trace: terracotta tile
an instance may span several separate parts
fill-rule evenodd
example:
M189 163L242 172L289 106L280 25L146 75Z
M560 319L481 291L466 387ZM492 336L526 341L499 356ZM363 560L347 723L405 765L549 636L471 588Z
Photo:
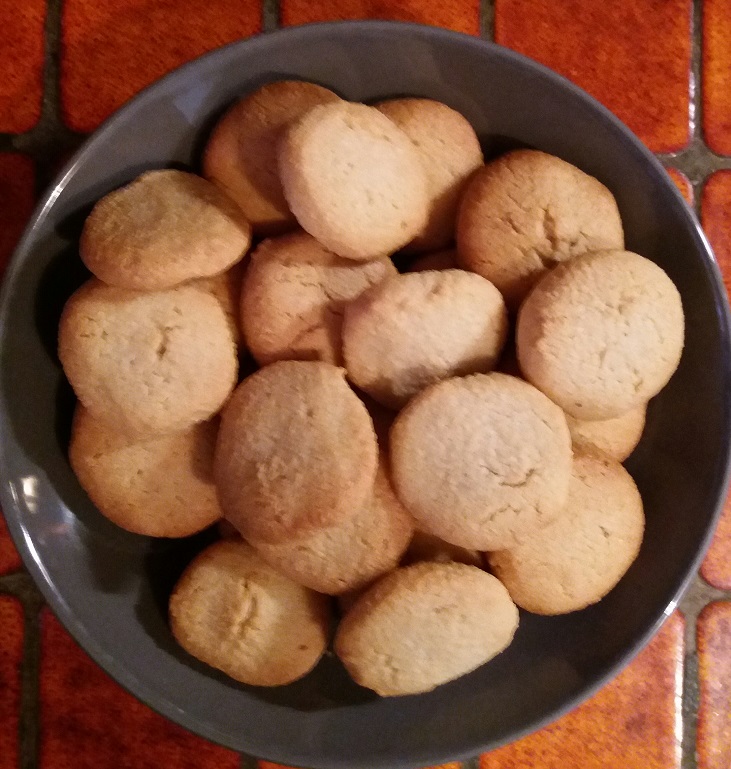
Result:
M688 178L680 171L674 168L666 168L667 171L672 180L676 185L688 204L692 206L694 195L692 186Z
M40 769L158 769L163 766L178 769L239 769L239 755L207 742L168 721L135 699L109 678L76 644L48 610L44 610L41 621L40 712Z
M699 671L699 700L697 734L698 769L728 769L731 765L731 602L716 602L705 607L698 617L697 628L697 644Z
M63 3L61 72L62 109L65 122L76 131L90 131L137 92L174 68L212 49L260 31L261 9L257 0L246 2L239 0L141 0L67 0Z
M286 26L319 21L373 18L415 22L448 28L470 34L479 34L480 0L405 0L395 3L390 0L281 0L281 22Z
M2 32L2 42L0 46L0 120L0 132L20 133L31 129L40 118L43 83L44 44L43 40L46 5L45 0L25 0L21 3L10 0L0 0L0 28Z
M632 129L654 152L678 151L689 142L689 91L691 0L614 0L610 2L589 2L581 0L495 0L495 29L496 41L539 61L574 81L602 102Z
M0 275L1 275L33 209L34 201L34 172L31 160L26 156L10 153L0 153Z
M703 130L707 144L717 153L729 155L731 151L731 82L728 77L731 66L731 4L726 0L706 0L703 4L702 77L703 117Z
M14 598L7 596L0 596L0 769L19 769L19 719L21 703L20 691L21 669L23 653L23 612L20 603Z
M680 766L679 701L682 685L684 620L677 611L667 621L658 635L622 673L591 699L555 723L513 744L482 756L479 769L564 769L569 766L590 769L674 769Z
M9 534L4 518L0 511L0 576L20 569L21 565L21 560Z

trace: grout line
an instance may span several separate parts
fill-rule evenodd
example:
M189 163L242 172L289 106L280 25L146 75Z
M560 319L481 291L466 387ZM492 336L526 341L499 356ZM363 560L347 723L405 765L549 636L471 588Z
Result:
M480 769L480 756L478 755L461 763L461 769Z
M493 42L495 38L495 28L494 24L495 16L495 0L481 0L480 5L480 17L479 21L480 27L480 36L485 39Z
M697 655L693 654L686 654L684 661L681 706L682 732L681 749L681 769L696 769L697 765L696 747L697 733L697 714L699 694L698 664Z
M702 51L703 47L702 32L702 26L703 4L702 0L694 0L692 5L691 28L691 65L690 116L692 136L693 140L705 146L703 127L702 82Z
M267 32L278 28L280 21L280 13L279 0L262 0L262 32Z
M43 606L42 599L38 593L32 600L24 602L25 622L24 652L21 685L20 736L20 768L25 769L35 769L39 766L40 697L40 612Z
M257 769L258 765L257 759L251 756L244 754L240 754L240 765L239 769Z

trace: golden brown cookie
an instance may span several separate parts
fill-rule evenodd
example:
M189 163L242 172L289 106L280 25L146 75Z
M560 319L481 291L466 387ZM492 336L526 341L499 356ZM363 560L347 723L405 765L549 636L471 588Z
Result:
M96 418L111 422L130 434L160 434L181 430L208 419L220 409L236 383L238 365L234 340L226 315L215 298L193 286L182 286L165 291L143 293L109 286L92 278L71 296L63 311L59 328L59 356L65 372L79 399Z
M374 488L367 502L335 525L315 530L311 533L275 544L251 542L263 558L275 568L295 581L319 592L336 595L363 588L378 577L396 567L412 536L414 525L413 519L396 497L391 485L387 469L382 462L377 473Z
M539 532L532 532L518 547L489 554L490 567L507 588L515 602L522 608L538 614L561 614L581 609L600 600L617 584L637 556L643 538L644 520L642 500L633 480L621 464L599 453L578 452L575 459L567 506L561 516Z
M393 262L387 257L365 262L358 262L337 256L323 247L309 234L301 231L277 238L266 240L254 251L242 288L240 311L243 331L248 347L259 363L263 365L281 359L322 360L339 365L342 360L341 326L345 305L371 286L397 273Z
M458 268L456 249L448 249L425 254L416 258L409 266L408 272L416 272L432 270L439 270L454 269Z
M334 644L335 651L356 682L384 696L394 696L426 692L470 672L496 656L510 644L518 625L518 611L505 589L496 578L480 569L462 564L425 562L393 571L361 596L345 616L337 631Z
M129 437L120 431L116 423L101 422L79 403L74 416L69 453L70 463L81 485L100 512L117 525L134 533L156 537L186 537L207 528L222 517L213 478L213 456L217 432L217 420L202 423L176 433L142 439Z
M567 499L572 457L570 437L564 413L539 391L524 381L503 374L493 373L450 379L432 386L414 398L398 416L391 431L391 455L394 484L400 499L416 519L418 527L447 541L469 549L493 550L512 546L559 515Z
M223 410L214 465L215 477L224 514L246 538L259 542L279 543L323 527L336 525L364 505L373 487L377 461L377 443L372 421L365 407L345 382L343 370L324 362L280 361L263 368L247 378L238 386Z
M451 544L433 535L416 529L402 560L402 566L424 561L447 562L456 562L483 568L483 563L482 555L478 550L465 548Z
M579 420L567 414L567 421L572 438L572 442L575 450L584 450L597 449L621 463L629 457L639 442L644 429L647 408L645 404L614 418L606 420L590 421Z
M260 686L278 686L297 680L314 668L327 646L329 615L329 602L327 598L297 584L268 566L243 540L225 540L213 544L199 554L187 568L174 588L169 605L170 624L175 638L189 654L243 683Z
M296 222L284 197L277 169L277 154L280 137L288 124L300 117L316 105L339 101L339 97L330 90L308 82L287 80L268 83L234 104L217 123L206 146L203 157L203 171L205 176L223 189L241 208L257 235L274 235L295 227Z
M146 172L129 184L103 197L95 206L84 225L79 246L82 261L94 275L106 283L123 288L146 291L167 289L192 279L211 276L225 271L242 258L248 249L251 241L251 227L234 202L213 184L191 173L171 169Z
M408 137L391 121L374 107L341 101L316 107L289 128L280 146L279 171L286 199L301 226L330 250L341 256L358 260L367 260L391 254L410 241L421 231L427 218L428 198L425 175L419 155Z
M624 248L623 231L618 209L612 193L597 180L557 157L533 150L519 150L510 152L487 164L472 177L461 200L457 226L458 258L462 266L486 277L502 292L509 307L516 308L532 286L551 267L588 251Z
M243 338L240 330L239 309L242 281L244 273L244 262L239 262L223 273L212 277L199 279L191 282L191 284L212 294L219 302L226 315L233 337L238 345L243 345Z
M665 386L679 364L684 342L684 319L681 298L673 282L658 265L634 253L625 251L606 251L584 255L559 266L541 280L521 307L516 334L518 357L524 376L572 416L584 420L603 420L617 417L644 404Z
M489 371L496 363L507 335L508 325L507 312L501 295L491 283L478 275L457 269L408 273L390 278L366 292L346 307L343 328L343 352L349 379L385 406L398 409L413 396L432 383L452 376Z
M454 239L455 224L459 202L466 183L470 177L484 162L478 137L468 120L462 115L441 102L422 98L400 98L383 101L374 106L396 124L411 140L420 155L426 174L429 203L428 219L421 231L406 247L408 251L423 251L443 248Z

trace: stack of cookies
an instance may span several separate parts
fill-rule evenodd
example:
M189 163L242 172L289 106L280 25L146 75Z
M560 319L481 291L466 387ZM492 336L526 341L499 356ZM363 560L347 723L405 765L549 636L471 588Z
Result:
M151 171L99 201L86 222L80 244L81 258L94 276L69 299L60 322L59 357L78 398L69 455L79 481L103 515L129 531L155 537L185 537L219 522L220 538L191 562L170 597L170 623L175 637L190 654L248 685L275 686L297 680L312 669L328 646L333 600L340 616L332 647L355 681L385 696L422 693L472 671L506 649L518 628L519 609L549 616L579 610L605 597L638 556L644 529L643 499L622 463L641 439L648 402L666 385L679 363L684 341L684 311L675 285L658 265L626 249L616 199L600 182L557 157L533 150L514 151L485 163L477 135L464 117L444 104L421 98L395 98L371 106L345 101L321 85L283 80L263 87L234 104L215 126L203 155L203 177L175 170ZM241 379L239 356L252 356L258 369Z

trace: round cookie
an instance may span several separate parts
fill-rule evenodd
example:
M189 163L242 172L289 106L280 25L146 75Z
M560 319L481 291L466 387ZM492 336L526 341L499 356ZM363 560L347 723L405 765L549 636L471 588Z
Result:
M442 270L458 268L456 249L448 249L429 253L418 257L409 265L408 272L416 272L432 270Z
M381 575L396 567L413 534L414 521L395 496L386 468L380 465L370 499L341 522L277 544L251 542L263 558L275 568L295 581L319 592L336 595L363 588Z
M465 184L473 173L483 164L483 157L478 137L468 120L462 115L441 102L422 98L401 98L387 100L373 105L396 124L411 140L420 155L426 174L429 208L427 223L405 249L409 251L425 251L443 248L453 240L458 206Z
M505 340L508 328L507 312L501 295L491 283L477 275L456 269L402 274L387 280L367 292L346 307L343 328L343 352L348 375L352 382L383 404L398 409L414 395L432 383L453 376L488 371L495 365Z
M187 568L174 588L169 605L170 625L176 640L191 655L238 681L257 686L278 686L297 680L314 668L327 646L329 619L329 602L327 598L293 582L270 567L243 540L222 540L206 548Z
M271 235L281 233L295 226L296 222L286 202L277 170L277 155L280 138L286 127L315 106L341 100L335 93L316 84L302 81L287 80L268 83L235 103L217 123L205 148L203 156L203 172L205 177L221 187L240 207L257 235Z
M95 279L90 279L70 297L62 313L59 328L59 356L66 375L79 399L95 417L111 422L120 430L133 434L170 433L208 419L220 409L236 383L238 365L235 344L227 317L216 298L194 286L181 286L167 291L144 293L109 286Z
M518 611L505 589L496 578L480 569L462 564L425 562L396 570L382 579L360 597L344 617L336 633L334 644L335 651L355 681L383 696L395 696L426 692L470 672L496 656L510 644L518 625Z
M390 254L411 241L421 230L427 218L428 197L425 173L417 151L407 136L377 109L365 105L341 101L316 107L289 128L284 137L279 151L279 172L286 198L300 225L331 251L346 258L366 260Z
M433 535L416 529L402 560L402 565L407 565L418 562L427 561L462 563L482 568L483 562L481 554L478 550L464 548L449 543Z
M603 420L617 417L646 403L665 386L679 364L684 342L684 319L681 298L674 284L661 268L649 260L628 251L608 251L588 254L560 265L542 279L522 305L518 318L516 336L518 358L523 375L574 418L585 420Z
M337 256L326 249L307 233L299 232L264 241L254 252L242 288L240 313L243 332L249 349L261 365L283 359L320 360L340 365L342 357L341 327L345 305L368 288L397 273L392 261L387 257L365 262L358 262Z
M242 281L244 273L244 262L239 262L225 272L218 275L191 281L191 285L206 291L215 297L218 301L225 313L233 336L238 345L243 345L243 338L240 330L239 309Z
M391 456L394 485L401 500L416 519L417 527L446 541L469 549L492 550L511 547L558 516L567 499L572 457L570 437L564 413L539 391L526 382L503 374L491 373L447 380L432 386L414 398L398 416L391 430Z
M213 477L213 457L217 432L217 420L202 423L179 432L140 440L125 435L116 424L98 420L79 403L74 414L69 452L70 463L80 483L100 513L117 525L131 532L152 537L187 537L206 528L222 517Z
M567 505L561 516L539 532L534 532L515 548L492 553L488 556L490 567L507 588L515 602L522 608L537 614L552 615L576 611L599 601L617 584L637 556L643 538L644 520L642 500L631 476L618 462L600 454L578 452L575 458Z
M473 176L464 193L460 206L457 225L458 260L462 266L486 277L502 292L509 307L516 308L532 286L551 267L588 251L624 248L623 230L617 205L610 191L597 180L557 157L533 150L519 150L510 152L487 164Z
M214 469L221 504L225 515L247 539L259 542L280 543L324 527L338 524L364 505L373 487L377 462L377 443L372 421L365 407L345 381L343 370L325 362L280 361L263 368L247 378L238 386L223 410L215 456Z
M612 419L593 421L583 421L567 415L567 423L571 434L574 450L599 450L617 461L622 462L630 456L639 442L644 429L647 409L646 405L642 405Z
M79 245L81 259L92 273L107 284L123 288L148 291L166 289L195 278L211 276L223 272L241 259L248 249L251 241L251 227L235 203L215 185L191 173L169 169L152 171L143 174L129 184L103 197L95 206L85 222Z

